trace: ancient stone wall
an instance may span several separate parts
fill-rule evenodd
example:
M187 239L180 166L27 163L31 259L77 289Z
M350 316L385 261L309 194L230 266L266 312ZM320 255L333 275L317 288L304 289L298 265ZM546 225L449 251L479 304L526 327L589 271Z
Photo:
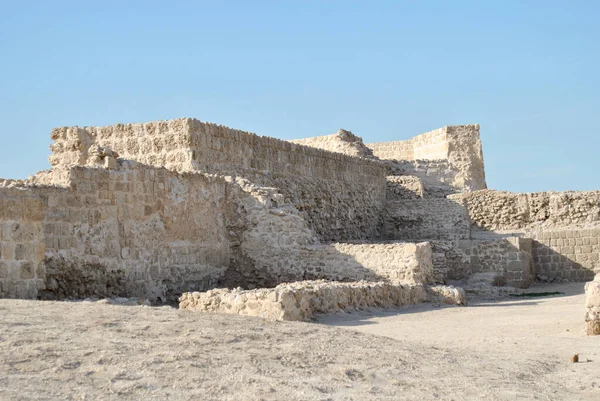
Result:
M352 132L341 129L335 134L302 139L290 140L288 142L312 147L332 152L345 154L347 155L359 157L372 157L373 155L372 150L365 146L361 137L352 134Z
M361 243L357 244L347 243L337 243L304 247L300 254L300 259L297 263L306 266L306 279L327 279L340 281L381 280L393 280L399 282L412 284L417 283L433 283L433 270L431 248L428 242L420 243Z
M42 222L44 215L44 208L43 201L39 194L23 188L5 188L0 188L0 297L32 298L36 296L38 288L44 287L45 274L43 261L45 251L44 232Z
M498 279L494 285L507 285L522 288L529 286L535 279L535 268L533 256L532 240L528 238L512 237L484 240L432 241L434 281L438 283L444 283L448 280L460 280L469 278L472 274L485 273L497 273L493 276Z
M473 125L448 126L419 135L410 140L406 141L366 144L369 148L373 149L373 155L381 159L410 161L419 160L447 160L451 169L456 172L451 186L468 191L486 189L482 147L479 132L479 125Z
M595 226L582 228L574 227L567 227L559 229L546 229L532 232L528 234L533 240L533 256L538 277L542 281L564 280L573 281L587 281L592 279L596 273L600 273L600 226Z
M494 240L479 240L459 241L457 245L460 250L464 253L468 266L468 273L465 278L472 274L487 272L497 273L499 279L497 285L507 285L515 287L524 288L528 287L535 279L535 271L533 263L532 246L532 240L527 238L511 237Z
M425 160L405 161L389 160L385 162L389 169L389 174L392 176L406 177L407 176L414 177L422 183L425 194L430 197L443 197L449 194L460 192L464 189L457 184L459 180L457 178L459 172L453 168L447 160Z
M350 182L369 182L378 177L385 177L385 168L379 162L362 159L358 159L338 153L329 152L307 146L298 145L279 139L261 136L215 124L201 122L195 119L184 118L167 121L133 124L120 124L104 127L64 127L53 130L51 136L54 141L51 147L53 154L50 158L51 165L83 165L89 163L90 151L95 145L117 152L120 158L134 160L147 165L179 171L191 171L240 173L244 170L255 170L266 171L276 174L284 174Z
M366 144L372 151L374 156L384 160L403 160L410 161L415 160L413 144L413 139L389 142L371 143Z
M51 298L97 296L143 296L154 300L172 298L184 290L194 288L212 288L219 282L229 264L230 250L224 214L225 208L226 183L223 179L194 175L180 176L165 169L157 169L132 163L126 163L118 170L84 167L71 168L68 187L25 187L18 189L2 189L2 229L3 261L9 271L9 280L2 285L4 296L47 297ZM20 277L16 273L17 267L21 270Z
M586 297L585 302L586 314L585 312L586 334L589 335L600 335L600 274L595 276L593 281L586 283L585 290Z
M122 158L135 160L148 165L179 171L195 171L244 177L262 186L278 188L285 201L293 203L321 239L327 241L371 238L378 236L381 225L381 214L385 200L385 187L386 167L379 162L343 155L232 129L222 126L187 118L168 121L161 121L142 124L122 124L106 127L67 127L56 129L52 132L54 154L49 158L53 166L87 165L93 162L99 152L114 151Z
M458 203L451 199L443 198L424 198L422 199L388 199L384 216L384 223L383 238L390 240L417 240L438 239L451 240L468 239L470 235L470 229L468 217L464 208Z
M504 231L508 230L525 231L544 228L563 227L576 224L586 224L600 221L600 191L572 192L513 193L500 191L484 190L469 193L457 194L448 197L461 203L465 207L474 228L490 231Z

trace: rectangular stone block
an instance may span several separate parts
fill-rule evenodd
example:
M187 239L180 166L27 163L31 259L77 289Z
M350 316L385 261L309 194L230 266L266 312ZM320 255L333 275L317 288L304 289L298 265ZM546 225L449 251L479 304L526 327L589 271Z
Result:
M33 262L29 261L24 261L26 262L21 262L20 267L20 278L23 279L33 279L35 276L35 270Z
M44 205L41 199L37 198L30 198L28 197L23 199L23 203L24 219L27 221L39 221L43 220L44 216L44 212L45 210Z

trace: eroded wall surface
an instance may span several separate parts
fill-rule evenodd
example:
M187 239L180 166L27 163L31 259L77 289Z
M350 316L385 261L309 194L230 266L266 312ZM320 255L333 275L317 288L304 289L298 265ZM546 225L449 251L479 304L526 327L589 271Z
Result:
M519 193L513 193L501 191L484 190L467 193L451 195L450 198L462 203L467 211L474 228L491 231L525 231L544 228L565 227L570 225L595 223L600 221L600 191Z
M538 276L543 281L565 280L574 281L585 281L592 280L595 274L600 272L600 226L583 228L571 227L538 231L527 234L533 239L533 254Z
M453 240L468 239L470 235L470 225L467 213L461 204L446 198L429 198L415 199L398 198L388 200L384 214L384 222L383 237L388 240L414 240L437 239Z
M344 311L352 311L370 308L389 308L431 301L460 305L466 305L465 293L460 289L452 287L415 285L409 285L391 282L362 282L344 283L325 281L302 281L288 284L283 284L271 289L260 289L247 291L236 289L215 289L205 293L195 292L181 294L179 306L182 310L236 314L256 316L274 320L309 320L314 314Z
M45 269L43 261L45 252L44 229L42 222L44 217L44 205L41 196L31 191L14 188L0 187L0 297L34 298L39 288L43 288L45 283Z
M486 188L482 147L479 132L479 125L473 125L448 126L419 135L409 140L380 143L369 143L365 145L373 150L373 155L381 159L410 161L441 160L447 160L451 169L456 172L452 184L456 188L469 191L482 189Z
M277 188L283 196L283 202L291 202L298 209L321 240L364 239L378 236L381 226L381 214L385 201L385 187L386 167L378 162L291 143L192 119L181 119L138 124L122 124L106 127L66 127L55 129L52 133L54 154L49 158L52 166L86 165L98 152L97 147L116 152L121 158L134 160L148 165L182 172L194 171L246 178L260 186Z
M312 147L342 154L359 157L372 157L373 153L371 149L364 145L362 138L353 134L349 131L341 129L335 134L302 139L290 140L288 142Z
M127 162L121 168L114 170L86 167L74 167L70 170L69 185L65 187L40 187L0 188L2 203L2 253L0 261L9 271L8 280L2 279L2 295L12 297L45 297L49 298L128 295L166 300L187 289L196 288L207 289L217 285L229 264L230 249L225 221L226 183L223 179L198 175L182 176L164 169L158 169Z

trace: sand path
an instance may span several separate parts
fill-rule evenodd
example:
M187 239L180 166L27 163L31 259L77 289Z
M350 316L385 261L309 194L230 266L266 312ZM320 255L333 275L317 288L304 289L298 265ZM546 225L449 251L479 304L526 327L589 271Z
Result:
M163 307L118 306L87 302L47 302L16 300L0 300L0 400L130 400L400 400L503 400L526 399L551 400L600 400L600 337L588 338L581 334L583 311L582 284L560 287L568 296L529 300L509 300L487 303L479 302L465 308L422 305L390 312L358 313L324 317L318 323L270 322L248 317L202 314ZM568 357L578 351L585 363L571 364Z

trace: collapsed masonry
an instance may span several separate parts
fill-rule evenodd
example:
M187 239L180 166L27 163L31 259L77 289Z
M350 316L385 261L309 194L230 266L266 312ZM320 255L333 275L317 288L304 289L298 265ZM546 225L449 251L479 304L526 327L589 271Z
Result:
M526 287L536 280L590 280L600 268L600 192L579 192L516 194L486 190L479 125L449 126L403 141L364 145L362 139L343 129L334 135L287 142L186 118L177 120L103 127L67 127L53 130L50 161L52 168L23 181L0 180L0 297L56 299L89 297L136 296L163 303L177 299L182 293L206 291L221 287L246 289L233 298L256 298L259 288L273 289L284 283L303 282L285 289L301 299L306 288L323 288L321 280L356 283L336 286L338 296L350 297L349 307L365 307L364 288L392 298L369 301L370 306L389 304L431 299L432 287L453 280L483 277L498 285ZM210 303L204 295L184 295L186 307L220 311L225 295L217 302L212 292Z

